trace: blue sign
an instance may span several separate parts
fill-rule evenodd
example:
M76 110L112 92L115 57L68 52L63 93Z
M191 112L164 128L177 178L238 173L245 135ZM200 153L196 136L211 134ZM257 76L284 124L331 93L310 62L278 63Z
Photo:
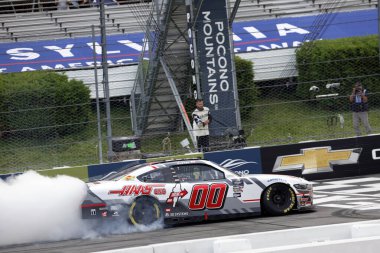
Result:
M233 24L235 53L240 53L279 49L299 47L306 40L336 39L341 38L377 34L378 31L377 24L378 17L376 8L369 10L324 14L318 15L275 19L256 21L238 22Z
M234 22L233 27L235 52L240 53L287 48L299 47L308 38L313 39L330 39L377 34L377 21L378 17L376 9L341 13L325 14L324 18L328 21L322 30L315 25L320 16L309 16L240 22ZM0 73L56 69L74 69L93 65L93 46L91 37L86 37L34 42L0 43ZM136 64L142 51L144 34L140 33L133 34L111 35L107 37L107 49L109 65L115 65ZM100 38L96 38L97 43L95 47L97 58L100 64L101 56ZM311 36L315 30L320 30L316 37Z
M94 50L96 54L98 67L100 67L102 50L100 44L100 38L97 36L95 46L93 46L92 37L87 38L65 39L59 40L30 42L4 43L0 44L0 73L9 72L22 72L27 71L42 70L82 68L94 65ZM140 33L135 34L121 35L111 35L107 37L107 48L108 62L109 66L132 64L136 64L139 60L143 45L144 34Z
M244 148L246 149L232 150L226 151L206 152L204 155L204 159L217 163L224 167L229 169L241 175L256 174L261 174L262 172L261 159L261 155L260 148Z

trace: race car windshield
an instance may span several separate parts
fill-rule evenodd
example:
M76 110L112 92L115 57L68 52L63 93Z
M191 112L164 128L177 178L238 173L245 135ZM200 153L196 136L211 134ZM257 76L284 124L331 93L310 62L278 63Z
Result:
M101 179L102 180L110 180L117 181L119 180L128 174L142 167L146 166L146 164L140 164L130 167L126 168L114 173L111 173Z

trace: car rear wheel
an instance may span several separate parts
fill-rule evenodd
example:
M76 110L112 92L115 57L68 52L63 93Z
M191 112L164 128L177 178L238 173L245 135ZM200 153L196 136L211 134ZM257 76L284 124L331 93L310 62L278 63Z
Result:
M288 185L282 184L274 184L266 188L263 194L262 201L263 210L271 215L281 215L289 213L294 207L296 203L296 197L294 192Z
M159 204L155 199L148 197L140 197L135 200L132 204L129 210L129 219L133 225L150 225L162 219L162 212Z

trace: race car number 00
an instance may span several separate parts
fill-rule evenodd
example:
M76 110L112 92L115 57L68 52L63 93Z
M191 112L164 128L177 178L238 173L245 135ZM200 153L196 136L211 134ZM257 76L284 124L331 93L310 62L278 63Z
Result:
M206 208L209 209L219 209L223 207L226 193L227 193L227 184L216 183L218 184L210 184L212 185L204 184L200 184L194 185L192 191L189 202L188 206L190 210L202 210Z

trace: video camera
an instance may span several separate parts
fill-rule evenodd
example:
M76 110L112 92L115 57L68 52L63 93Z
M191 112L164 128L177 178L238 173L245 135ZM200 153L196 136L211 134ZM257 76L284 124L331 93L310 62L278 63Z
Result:
M311 86L309 90L311 92L319 92L320 88L319 90L319 87L315 86Z
M326 88L328 89L332 89L339 88L340 87L340 83L329 83L331 84L326 84Z

